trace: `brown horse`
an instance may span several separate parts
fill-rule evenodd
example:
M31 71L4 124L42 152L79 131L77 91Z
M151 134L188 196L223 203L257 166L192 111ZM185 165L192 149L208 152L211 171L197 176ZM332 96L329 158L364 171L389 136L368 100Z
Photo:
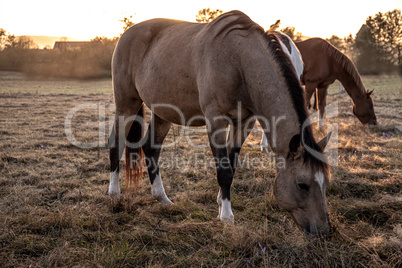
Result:
M304 69L301 81L305 86L306 100L308 103L314 91L317 91L316 96L318 100L319 120L319 125L323 127L323 120L325 111L327 91L329 85L333 83L336 79L340 81L351 98L353 102L353 112L362 124L376 124L376 118L372 99L370 95L374 91L366 91L360 76L353 62L345 55L328 42L320 38L312 38L301 42L297 42L296 45L300 52L304 63Z
M282 159L282 165L277 167L277 175L274 186L274 194L280 207L289 212L299 227L306 233L320 234L329 232L330 227L325 198L325 191L329 178L329 167L322 152L329 138L316 143L309 124L303 91L290 59L284 52L276 35L265 33L263 29L240 11L232 11L221 16L209 24L200 24L164 19L155 19L137 24L125 32L120 39L114 53L112 65L113 81L116 110L114 129L109 139L111 171L109 195L120 194L118 179L119 163L126 143L126 173L135 177L142 177L140 169L143 149L151 183L153 196L159 199L165 204L171 203L165 192L159 170L158 161L162 143L172 123L190 126L206 125L211 149L215 159L220 190L218 194L219 218L225 222L233 222L230 198L230 189L241 147L252 128L257 115L278 161ZM146 135L142 138L143 114L143 102L151 109L153 114ZM228 124L230 128L228 141L226 134Z

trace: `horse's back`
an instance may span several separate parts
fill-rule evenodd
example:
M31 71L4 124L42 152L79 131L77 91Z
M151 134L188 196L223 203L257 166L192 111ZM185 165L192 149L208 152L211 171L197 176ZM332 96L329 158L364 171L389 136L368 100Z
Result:
M175 20L167 19L153 19L136 24L125 32L120 39L116 47L113 57L112 68L115 100L117 105L121 96L121 103L126 103L130 100L135 100L144 101L150 108L152 103L169 103L168 99L175 95L165 90L173 87L172 83L177 83L173 86L183 89L190 88L189 84L194 84L194 82L183 78L189 78L190 69L188 64L190 64L188 43L191 32L198 31L194 28L202 26L202 24L198 24ZM182 77L178 77L174 80L175 73L181 73ZM189 63L182 67L179 67L184 60ZM190 107L194 107L195 103L192 103ZM176 106L177 102L170 103Z
M331 76L333 66L331 58L325 49L326 45L326 41L320 38L312 38L301 42L297 42L296 45L300 52L304 63L303 82L307 83L309 82L320 82L323 78Z
M157 36L167 28L173 25L182 24L186 22L176 20L164 19L153 19L139 23L128 29L121 37L116 47L113 57L113 74L117 75L123 71L134 75L144 56L151 44L157 37Z

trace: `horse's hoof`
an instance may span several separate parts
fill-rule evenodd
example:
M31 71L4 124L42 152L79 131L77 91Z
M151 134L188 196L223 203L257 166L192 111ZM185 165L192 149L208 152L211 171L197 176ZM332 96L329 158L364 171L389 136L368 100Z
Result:
M109 189L108 191L108 195L112 198L118 198L120 194L120 191L118 190L113 189Z
M262 153L269 154L269 152L267 148L266 147L262 147L261 150Z
M153 196L153 198L160 202L164 205L172 205L173 203L166 195L164 196Z
M162 199L161 202L163 205L173 205L173 202L171 201L167 198L166 199Z
M226 225L234 225L234 219L233 215L232 217L219 217L218 215L218 217L223 224Z

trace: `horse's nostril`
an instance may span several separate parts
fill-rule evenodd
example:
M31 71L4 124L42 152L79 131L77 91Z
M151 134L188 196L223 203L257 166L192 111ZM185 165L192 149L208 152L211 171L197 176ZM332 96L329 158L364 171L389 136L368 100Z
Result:
M305 234L312 234L311 231L310 225L308 224L307 224L303 226L303 230Z
M303 225L303 233L306 235L318 236L327 237L331 237L334 231L334 229L329 222L328 225L320 228L314 227L314 225L307 224Z

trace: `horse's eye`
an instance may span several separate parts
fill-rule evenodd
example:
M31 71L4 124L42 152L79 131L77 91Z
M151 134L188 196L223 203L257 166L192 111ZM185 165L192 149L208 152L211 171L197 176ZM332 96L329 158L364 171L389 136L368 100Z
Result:
M298 183L297 185L299 189L305 191L309 191L309 186L305 183Z

